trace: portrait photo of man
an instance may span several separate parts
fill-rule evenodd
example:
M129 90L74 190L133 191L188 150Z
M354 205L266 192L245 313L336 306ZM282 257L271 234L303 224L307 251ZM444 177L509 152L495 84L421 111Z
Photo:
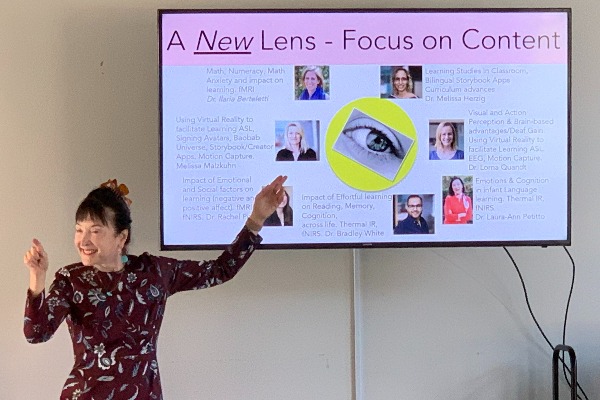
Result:
M394 234L431 234L429 225L423 215L424 202L422 195L410 194L406 199L403 212L399 213L401 218L394 228Z

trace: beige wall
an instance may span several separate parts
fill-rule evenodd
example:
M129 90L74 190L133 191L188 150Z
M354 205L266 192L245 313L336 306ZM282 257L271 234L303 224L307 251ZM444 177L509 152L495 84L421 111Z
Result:
M163 8L239 7L297 8L297 2L271 0L226 2L121 0L57 0L50 2L24 0L17 2L4 1L0 14L0 188L0 251L6 263L0 293L3 308L0 347L1 399L56 399L72 363L70 343L64 326L48 344L28 345L22 335L22 314L28 277L21 258L33 236L43 241L50 255L52 271L76 258L72 247L73 213L83 194L112 176L127 183L132 191L134 226L132 251L159 253L158 100L156 9ZM504 251L498 248L474 249L392 249L364 250L359 252L361 329L358 399L548 399L551 395L551 353L529 317L519 279ZM175 400L210 399L299 399L348 400L354 396L353 331L353 250L259 251L235 280L219 288L176 296L170 300L159 345L159 359L166 398ZM595 212L599 195L597 127L600 85L598 73L600 4L586 1L529 3L500 0L493 6L569 6L573 7L573 253L578 269L566 340L578 353L580 380L591 399L600 397L600 313L600 255L598 218ZM533 309L552 342L559 343L571 269L569 259L561 248L514 248L514 253L526 280ZM338 2L303 1L305 7L413 6L436 7L440 2L383 1L376 3L345 0ZM487 7L489 1L445 1L447 7ZM176 257L210 258L215 252L179 252Z

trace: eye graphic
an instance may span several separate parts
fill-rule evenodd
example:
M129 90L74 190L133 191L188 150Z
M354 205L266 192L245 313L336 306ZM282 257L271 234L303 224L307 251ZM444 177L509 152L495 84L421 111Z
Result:
M354 140L356 144L365 150L375 153L379 153L380 158L384 154L389 154L401 159L404 158L405 153L402 148L402 146L392 131L384 125L372 119L362 117L351 121L348 123L342 133Z
M406 154L406 149L410 148L412 140L384 124L355 109L352 113L334 145L334 149L339 152L388 179L394 179Z
M367 136L366 140L367 142L367 147L371 150L378 152L384 152L388 150L392 145L389 139L385 138L381 132L377 132L376 130L372 130Z

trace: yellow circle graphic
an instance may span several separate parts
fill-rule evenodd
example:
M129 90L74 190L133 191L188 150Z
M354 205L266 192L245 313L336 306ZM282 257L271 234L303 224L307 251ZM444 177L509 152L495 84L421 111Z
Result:
M325 144L328 162L338 178L349 186L362 191L379 191L387 189L397 184L409 173L416 159L418 144L417 135L413 122L404 110L391 100L375 98L362 98L353 101L341 108L331 120L327 130Z

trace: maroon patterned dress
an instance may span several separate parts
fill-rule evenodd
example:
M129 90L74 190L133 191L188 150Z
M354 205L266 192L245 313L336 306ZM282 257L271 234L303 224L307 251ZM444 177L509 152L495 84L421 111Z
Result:
M32 343L45 342L51 338L62 321L66 319L74 350L74 366L64 385L60 400L130 400L163 399L156 353L156 346L167 298L171 295L180 291L208 288L231 279L245 263L262 239L248 231L245 226L225 252L214 261L182 261L165 257L153 256L147 253L137 256L130 256L121 273L106 273L80 263L67 266L58 270L50 287L35 298L28 292L25 312L24 331L26 339Z

